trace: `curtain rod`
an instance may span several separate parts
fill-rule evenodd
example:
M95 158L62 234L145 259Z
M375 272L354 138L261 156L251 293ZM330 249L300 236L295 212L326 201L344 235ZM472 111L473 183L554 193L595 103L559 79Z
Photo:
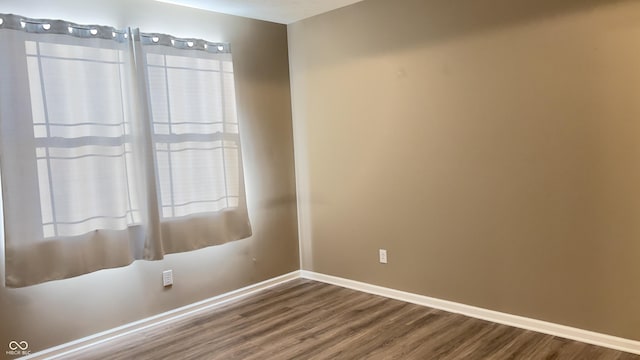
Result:
M138 29L132 30L131 28L123 29L117 29L113 27L100 25L83 25L61 20L39 19L29 18L13 14L0 14L0 29L9 29L31 33L45 33L66 35L84 38L98 38L122 42L127 41L130 31L135 34L139 34L140 40L143 45L160 45L183 49L199 50L218 54L231 53L230 44L222 42L212 42L200 39L192 38L180 38L165 34L157 33L142 33Z
M9 29L34 33L46 33L66 35L85 38L97 38L120 41L121 42L128 38L128 31L125 29L117 29L113 27L100 25L82 25L66 21L45 19L37 19L29 18L13 14L0 14L0 29Z
M140 40L143 45L161 45L184 49L203 50L212 53L230 53L230 43L214 42L210 42L205 40L192 38L178 38L170 35L158 33L140 33Z

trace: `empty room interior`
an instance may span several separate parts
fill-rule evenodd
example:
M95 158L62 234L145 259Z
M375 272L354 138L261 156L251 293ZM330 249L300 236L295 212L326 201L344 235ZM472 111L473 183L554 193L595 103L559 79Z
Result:
M640 359L640 0L267 0L0 0L0 179L2 186L0 233L0 358L84 359Z

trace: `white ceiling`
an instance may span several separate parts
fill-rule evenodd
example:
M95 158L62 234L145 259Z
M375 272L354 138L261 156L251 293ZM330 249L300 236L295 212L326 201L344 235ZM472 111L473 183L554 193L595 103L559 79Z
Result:
M155 0L162 2L191 7L206 10L229 14L285 24L289 24L303 19L349 5L363 0Z

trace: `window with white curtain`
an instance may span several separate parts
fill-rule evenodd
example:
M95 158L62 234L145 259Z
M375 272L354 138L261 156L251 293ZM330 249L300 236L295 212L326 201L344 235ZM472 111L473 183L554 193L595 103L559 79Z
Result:
M198 53L197 57L187 56L160 46L148 50L146 57L147 84L150 103L153 135L160 190L161 216L166 219L205 212L213 212L238 205L240 185L239 178L239 138L235 104L235 92L232 61L224 46L220 44L214 49L215 53ZM149 35L152 40L148 44L160 43L161 39L176 42L160 35ZM189 41L191 47L199 45Z
M191 250L251 236L251 229L246 209L232 60L228 44L142 33L137 30L119 30L109 27L80 25L58 20L47 21L0 14L0 74L0 167L4 210L6 286L16 287L70 277L101 269L126 265L137 259L161 259L164 254Z
M133 173L130 121L125 110L128 101L127 90L123 83L124 63L122 50L73 45L42 41L25 41L25 47L29 84L43 232L45 238L81 235L96 229L122 230L140 221L136 195L129 173Z

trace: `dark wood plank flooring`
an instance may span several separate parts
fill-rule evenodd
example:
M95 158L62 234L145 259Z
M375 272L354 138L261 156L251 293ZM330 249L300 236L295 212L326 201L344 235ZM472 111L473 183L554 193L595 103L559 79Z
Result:
M77 359L306 359L564 359L640 360L639 356L467 317L309 280L297 279L239 300L99 345L67 357Z

